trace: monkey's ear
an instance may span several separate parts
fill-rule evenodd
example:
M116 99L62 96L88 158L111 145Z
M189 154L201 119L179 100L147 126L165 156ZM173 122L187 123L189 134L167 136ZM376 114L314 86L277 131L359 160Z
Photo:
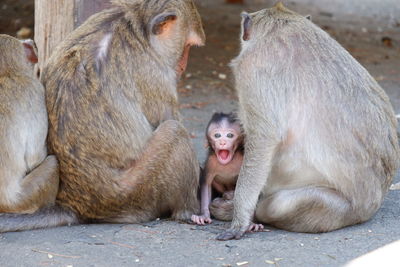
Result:
M311 21L312 21L312 16L310 15L306 15L305 18Z
M151 32L155 35L160 35L168 32L176 21L177 17L175 14L171 13L167 13L163 14L160 14L153 18L151 22Z
M38 62L38 60L36 50L36 46L33 40L29 39L22 41L22 45L23 45L26 57L28 60L30 62L34 64Z
M242 21L242 39L245 41L249 40L250 38L251 29L252 23L251 19L248 13L244 12L241 13Z

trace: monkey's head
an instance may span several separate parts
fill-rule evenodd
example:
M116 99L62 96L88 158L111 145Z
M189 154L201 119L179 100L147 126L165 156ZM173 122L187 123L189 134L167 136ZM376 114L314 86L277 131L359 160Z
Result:
M242 149L243 143L243 135L240 123L238 119L232 113L228 114L222 113L214 113L207 127L206 133L209 147L215 154L219 162L223 165L228 164L232 159L235 153L238 149Z
M27 73L32 72L32 64L37 63L37 58L36 47L33 40L27 40L21 41L13 37L4 34L0 34L0 73L7 71L23 71Z
M291 22L296 21L311 21L311 15L303 16L292 11L287 8L280 2L278 2L271 8L265 9L252 13L242 12L241 34L242 46L246 46L247 42L251 42L253 40L257 40L270 37L269 35L271 31L275 31L280 29L284 27Z
M113 4L124 8L125 17L133 27L138 26L135 30L135 37L147 40L141 44L149 42L152 50L155 52L155 58L158 57L160 64L168 63L169 67L173 67L179 76L185 71L189 54L190 46L200 46L204 45L205 37L200 16L192 0L149 0L145 1L141 0L114 0Z
M241 33L241 50L238 56L231 61L230 65L233 71L235 79L239 83L243 82L246 83L250 80L250 75L254 80L256 76L260 77L254 69L255 68L265 69L267 65L270 72L279 73L282 66L275 62L288 62L293 59L300 64L307 61L306 58L300 61L299 57L307 57L307 53L300 53L299 47L306 43L312 45L310 40L317 37L312 32L318 27L311 22L311 16L303 16L288 9L280 1L271 8L263 9L253 13L242 12ZM318 43L318 39L313 41ZM244 76L240 75L246 72Z

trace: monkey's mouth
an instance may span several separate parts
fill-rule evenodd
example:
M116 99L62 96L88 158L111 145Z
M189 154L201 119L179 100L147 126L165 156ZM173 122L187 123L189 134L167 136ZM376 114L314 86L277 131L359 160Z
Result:
M189 56L190 47L191 47L188 43L186 46L185 44L184 50L182 54L180 59L179 60L177 67L177 73L179 77L181 76L186 69Z
M232 159L233 155L230 150L218 150L217 153L217 157L219 162L224 165L229 163Z

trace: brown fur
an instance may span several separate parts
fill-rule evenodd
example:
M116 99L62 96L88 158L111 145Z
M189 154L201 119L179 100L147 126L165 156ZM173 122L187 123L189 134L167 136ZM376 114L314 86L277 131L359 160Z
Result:
M43 207L54 204L58 187L58 164L55 156L47 156L46 141L48 122L44 98L44 89L40 82L33 76L31 63L38 62L33 41L22 42L10 36L0 34L0 213L31 213Z
M195 191L198 185L199 166L187 132L179 121L178 101L176 88L179 75L185 68L189 45L201 45L205 40L199 16L192 0L168 0L158 1L120 0L113 2L113 7L94 15L78 28L56 49L43 70L42 80L46 88L47 109L49 114L49 147L57 156L60 162L60 188L56 203L70 220L52 223L49 218L58 216L48 212L46 227L78 222L77 218L86 221L137 223L151 220L161 216L170 215L175 219L187 219L199 209Z
M239 55L232 63L240 105L240 115L246 136L245 157L236 187L234 201L234 214L231 229L217 237L222 240L241 237L250 223L254 213L257 220L289 231L306 232L326 232L369 220L380 207L398 166L400 153L396 132L397 123L387 95L373 78L355 59L327 34L306 18L293 12L279 4L277 6L250 14L243 14L242 36L248 39L242 41L242 49Z

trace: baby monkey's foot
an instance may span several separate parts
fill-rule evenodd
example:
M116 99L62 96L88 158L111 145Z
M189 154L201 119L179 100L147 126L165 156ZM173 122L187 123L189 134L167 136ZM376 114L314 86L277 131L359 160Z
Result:
M199 215L192 215L191 218L192 222L199 225L203 225L211 223L212 221L210 217L211 216Z

